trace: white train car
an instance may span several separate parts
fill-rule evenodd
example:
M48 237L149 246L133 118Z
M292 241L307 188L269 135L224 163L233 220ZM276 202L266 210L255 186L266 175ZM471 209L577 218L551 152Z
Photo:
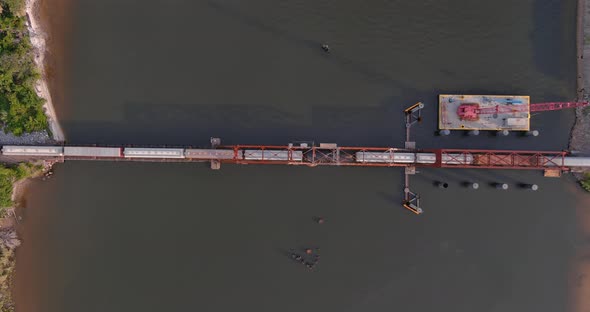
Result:
M417 163L424 164L434 164L436 161L436 154L432 153L417 153Z
M416 159L415 153L405 153L395 152L392 150L383 152L367 151L360 151L355 153L356 162L369 163L414 163Z
M357 162L368 163L402 163L411 164L415 163L420 164L435 164L437 159L435 153L414 153L386 151L387 152L374 152L360 151L355 154L356 160ZM470 154L446 154L442 156L442 163L452 165L465 165L473 163L473 156Z
M466 165L473 164L474 160L474 159L473 155L469 154L444 154L442 157L442 162L443 164L456 165Z
M394 153L394 157L393 158L395 163L414 163L416 160L416 154L414 153L401 153L397 152L399 153Z
M62 146L16 146L6 145L2 147L2 154L9 156L64 156L64 150Z
M230 160L234 159L235 155L234 150L228 149L185 149L185 157L191 159L214 160Z
M184 149L168 148L124 148L123 154L125 158L185 158Z
M365 151L360 151L355 153L355 158L356 162L369 163L394 163L394 158L393 151L380 152L370 151L371 152Z
M303 161L303 152L294 150L268 150L243 150L243 160L258 160L281 161Z
M564 165L570 167L590 167L590 157L564 157L563 164ZM549 166L561 165L560 159L550 159L546 158L545 163Z
M122 157L122 148L116 147L89 147L69 146L65 146L64 149L64 156L82 157L105 158L109 158Z

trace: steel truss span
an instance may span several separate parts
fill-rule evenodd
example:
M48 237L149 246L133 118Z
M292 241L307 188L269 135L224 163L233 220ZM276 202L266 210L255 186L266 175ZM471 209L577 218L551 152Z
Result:
M451 149L418 150L405 148L381 147L340 147L333 143L327 144L323 143L319 146L302 144L295 146L291 144L286 146L266 145L241 145L219 146L207 149L152 147L106 147L60 146L2 146L2 157L47 158L55 158L59 160L105 160L114 161L118 160L137 161L183 161L188 162L211 161L217 164L215 170L222 163L247 164L301 165L312 167L319 166L403 167L473 168L492 169L539 169L563 172L575 167L590 167L590 157L574 157L563 151L521 151L499 150Z
M568 168L566 162L567 151L521 151L499 150L473 150L451 149L440 149L433 152L437 154L437 160L436 167L449 168L473 168L496 169L556 169L567 172ZM446 161L438 162L439 159L448 159L452 161Z
M406 167L410 166L423 167L456 168L509 169L553 169L563 171L568 171L569 167L568 159L576 157L567 157L567 151L521 151L499 150L451 149L421 150L420 151L385 147L336 147L332 148L310 147L247 145L218 147L222 149L230 149L234 151L234 159L219 160L225 163L250 164L275 164L316 166L320 165L382 167Z

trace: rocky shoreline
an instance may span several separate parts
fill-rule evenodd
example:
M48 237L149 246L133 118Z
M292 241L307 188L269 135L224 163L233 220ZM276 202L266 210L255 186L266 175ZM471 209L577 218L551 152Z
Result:
M59 144L66 140L58 121L48 86L45 68L46 41L45 34L39 22L38 9L38 0L25 0L25 12L27 19L27 25L34 53L34 61L42 77L35 83L35 90L40 98L45 100L43 107L48 123L48 130L27 133L17 136L0 130L0 145L40 145ZM26 190L32 179L51 175L52 162L40 162L41 169L12 183L12 207L5 207L0 216L0 271L0 310L5 311L14 311L15 307L12 297L12 283L16 269L16 263L15 252L20 243L17 233L19 222L18 209L22 208Z
M577 31L577 101L590 101L590 63L583 60L590 58L590 1L582 0L578 0ZM569 150L575 153L586 155L590 155L590 106L583 108L577 108L575 122L571 132L569 146ZM580 169L574 169L574 173L578 179L582 179L584 170Z
M14 134L5 132L0 130L0 145L44 145L57 144L58 142L51 137L47 131L42 131L24 134L20 136L15 136Z

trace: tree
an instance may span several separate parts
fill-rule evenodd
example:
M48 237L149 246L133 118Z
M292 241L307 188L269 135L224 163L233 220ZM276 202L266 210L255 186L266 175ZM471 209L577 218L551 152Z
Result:
M25 13L25 1L23 0L0 0L4 9L6 9L6 8L15 15L18 16L23 16Z
M0 4L4 10L0 15L0 127L17 135L29 132L38 131L47 129L47 119L43 111L43 101L35 91L35 84L40 77L39 71L34 62L33 48L29 41L28 31L26 27L25 18L14 13L24 11L24 0L0 0Z

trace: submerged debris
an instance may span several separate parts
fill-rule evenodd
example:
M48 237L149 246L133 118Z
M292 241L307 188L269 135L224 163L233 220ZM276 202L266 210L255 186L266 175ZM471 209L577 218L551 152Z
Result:
M0 245L9 249L13 250L17 247L20 246L21 242L18 238L18 236L15 229L11 228L7 228L9 229L0 229Z

